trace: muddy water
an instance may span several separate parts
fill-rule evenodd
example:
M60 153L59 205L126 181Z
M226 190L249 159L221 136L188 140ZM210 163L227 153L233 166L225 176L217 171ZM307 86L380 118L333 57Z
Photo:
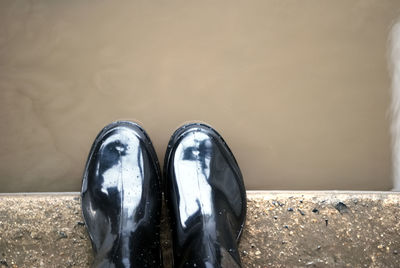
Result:
M0 1L0 191L77 191L80 187L82 170L93 138L105 124L118 119L139 120L151 136L161 162L170 135L182 122L199 119L213 125L225 138L235 154L243 172L248 189L367 189L386 190L391 188L389 119L387 113L390 101L390 82L386 60L387 38L392 24L400 10L400 2L396 0L374 1L338 0L326 1L312 0L296 2L286 0L254 1L113 1Z

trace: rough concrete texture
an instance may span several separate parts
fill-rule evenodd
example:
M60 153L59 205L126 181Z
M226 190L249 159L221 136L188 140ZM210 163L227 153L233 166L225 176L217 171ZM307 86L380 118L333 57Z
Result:
M387 192L248 192L248 210L247 223L240 244L240 252L244 267L400 267L400 194ZM78 194L34 194L4 195L0 196L0 267L89 267L92 260L91 246L82 219ZM163 219L162 244L164 248L165 267L171 267L171 243L168 239L168 227Z

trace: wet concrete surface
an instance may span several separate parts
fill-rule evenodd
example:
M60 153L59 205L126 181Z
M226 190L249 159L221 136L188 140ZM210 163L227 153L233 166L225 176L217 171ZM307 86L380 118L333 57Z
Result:
M242 236L239 249L244 267L400 267L400 194L389 192L248 192L248 213L246 226ZM74 193L64 194L36 194L0 195L0 267L89 267L92 260L92 251L81 214L79 194ZM171 267L171 243L168 239L168 228L164 217L162 237L165 267Z

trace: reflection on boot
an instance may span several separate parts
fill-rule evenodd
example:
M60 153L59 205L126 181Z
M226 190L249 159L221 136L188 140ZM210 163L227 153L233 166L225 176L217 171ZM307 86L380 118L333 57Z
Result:
M215 130L205 124L189 124L178 129L171 138L166 155L164 169L166 180L166 197L170 215L172 231L174 258L175 267L241 267L240 258L237 248L237 243L243 228L246 212L246 194L241 172L233 155L227 145Z
M127 122L115 122L104 128L97 137L90 152L86 166L82 186L82 210L95 255L93 267L162 267L159 237L161 201L160 178L160 171L155 152L148 137L141 127L133 123Z

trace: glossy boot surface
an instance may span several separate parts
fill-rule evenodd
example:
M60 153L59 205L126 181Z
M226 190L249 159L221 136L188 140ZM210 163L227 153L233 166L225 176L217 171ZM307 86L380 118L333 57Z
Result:
M123 121L119 121L106 126L98 135L93 144L86 164L82 186L82 210L95 255L93 267L162 267L159 232L161 204L160 173L159 164L153 147L149 138L141 127L134 123Z
M176 131L171 138L166 154L164 168L166 189L165 191L171 223L175 267L241 267L240 257L237 244L244 225L246 213L246 193L241 173L235 158L226 144L218 133L209 126L195 123L183 126Z

